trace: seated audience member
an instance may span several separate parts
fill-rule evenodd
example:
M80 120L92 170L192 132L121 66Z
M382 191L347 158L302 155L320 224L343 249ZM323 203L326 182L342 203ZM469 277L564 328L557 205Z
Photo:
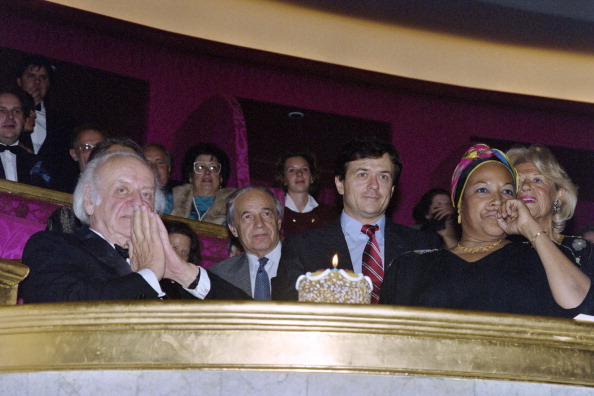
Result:
M26 94L18 90L0 90L0 177L7 180L29 184L41 187L48 187L50 182L49 176L41 162L36 156L20 146L19 141L24 125L24 110L21 97Z
M85 124L79 126L74 129L73 137L71 143L71 147L69 151L70 156L74 161L78 163L79 171L81 174L83 172L92 150L100 143L108 139L108 135L105 130L96 125L90 124Z
M332 256L338 253L338 268L343 268L370 276L373 283L372 303L377 303L385 269L392 264L396 255L414 249L433 248L442 245L436 233L425 233L391 222L385 215L387 209L402 169L402 163L394 146L374 137L358 137L346 144L339 154L335 162L335 183L339 194L343 196L344 209L341 215L330 225L287 237L283 243L281 259L276 277L273 282L273 300L297 300L296 281L300 275L320 269L332 268Z
M147 143L142 148L144 155L149 163L157 173L159 183L166 197L166 204L163 213L166 214L170 214L173 208L173 198L172 191L173 187L179 185L179 182L174 182L170 177L172 166L172 156L168 149L163 145L156 143Z
M245 293L196 265L180 259L172 248L164 225L154 210L162 205L163 197L156 184L156 175L144 159L135 153L115 150L102 153L89 162L78 183L73 198L74 212L83 225L72 234L44 231L34 234L25 245L22 261L31 268L29 276L21 285L21 292L25 303L71 301L149 299L166 298L158 282L163 278L174 280L181 298L211 298L250 299Z
M180 221L168 220L163 222L168 234L170 244L177 255L185 261L198 265L200 264L200 247L198 238L195 232L187 224Z
M121 150L135 153L139 156L145 160L144 154L140 146L133 140L129 138L125 137L110 137L100 142L92 149L87 161L88 162L104 152L109 151L116 151L114 150L123 151Z
M232 234L238 239L244 251L210 267L209 271L217 275L250 295L256 300L271 300L271 279L275 277L281 254L281 247L279 232L283 214L282 203L273 193L262 187L247 186L235 191L227 200L227 225Z
M229 158L226 153L213 144L207 143L200 143L191 147L186 153L183 160L182 169L183 176L189 183L173 188L173 207L171 215L218 224L225 224L225 202L227 198L235 189L231 188L224 188L230 176Z
M291 153L283 155L277 163L277 184L281 185L285 193L285 210L280 234L287 236L329 224L336 218L338 211L331 206L317 202L311 194L319 180L316 160L312 153Z
M452 199L458 211L462 233L460 240L455 248L410 252L398 258L387 270L381 293L382 303L418 306L566 317L573 317L580 313L589 314L593 303L591 288L592 267L578 266L570 250L553 242L522 200L515 198L518 185L517 172L503 153L482 144L476 144L467 151L453 173L452 182ZM522 234L528 241L511 243L505 234Z
M69 192L72 178L76 175L76 170L71 161L68 153L73 123L71 118L51 108L46 102L53 79L53 68L48 59L40 56L27 56L19 65L16 75L16 82L22 90L28 93L33 97L36 107L36 117L33 132L24 136L22 143L35 154L39 157L50 178L52 188L60 191Z
M33 150L26 146L23 141L31 138L27 136L29 136L34 130L36 117L35 104L33 97L25 91L21 91L20 97L23 105L24 124L20 139L19 140L19 145L26 150L31 153L33 153Z
M423 195L413 210L413 216L417 224L411 228L427 231L437 232L443 240L445 246L449 248L455 246L458 240L458 234L454 220L454 209L448 193L445 189L431 189Z
M584 227L579 231L578 235L579 235L584 239L588 241L592 244L594 244L594 224L590 224L590 225Z
M583 264L588 268L594 266L594 255L592 245L583 238L561 234L565 228L566 224L573 216L577 201L577 188L568 175L558 162L549 149L541 145L534 145L528 148L518 147L511 149L506 153L518 172L520 181L517 198L523 201L528 208L531 214L552 241L571 250L578 264ZM589 260L589 264L583 263Z
M199 243L196 233L185 223L178 221L169 220L163 222L168 234L169 241L172 248L179 258L183 260L198 266L200 258ZM179 294L179 287L177 287L176 282L172 280L163 278L160 282L161 287L164 293L171 299L179 299L183 298Z

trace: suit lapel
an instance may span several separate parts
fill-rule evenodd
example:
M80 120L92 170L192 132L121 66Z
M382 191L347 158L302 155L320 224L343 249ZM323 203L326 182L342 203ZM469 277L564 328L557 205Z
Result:
M328 237L324 239L323 248L324 250L322 254L328 256L326 268L331 268L332 264L331 260L334 254L338 254L339 263L338 268L343 269L347 269L353 271L353 266L345 235L343 234L340 218L331 225L333 232L328 233Z
M118 254L114 248L105 240L89 229L88 227L84 226L75 234L88 252L104 265L112 269L120 276L128 275L133 272L130 266L124 258Z
M249 268L249 263L247 255L243 253L237 256L238 259L231 265L228 272L230 281L233 285L241 289L249 295L252 296L252 291L250 275Z

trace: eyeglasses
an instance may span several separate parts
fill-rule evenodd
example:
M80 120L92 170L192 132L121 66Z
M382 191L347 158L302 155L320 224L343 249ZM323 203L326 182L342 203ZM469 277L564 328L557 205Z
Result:
M90 151L94 149L95 147L95 145L89 144L84 144L76 147L77 150L84 151Z
M211 173L215 174L219 174L221 170L221 164L217 163L195 162L193 164L194 173L198 174L202 174L206 172L207 170Z

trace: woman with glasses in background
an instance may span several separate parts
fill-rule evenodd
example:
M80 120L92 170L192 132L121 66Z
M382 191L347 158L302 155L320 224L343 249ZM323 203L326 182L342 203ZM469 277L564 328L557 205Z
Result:
M183 177L189 183L173 188L173 208L171 215L223 225L225 224L225 204L227 197L236 189L232 188L224 188L229 178L230 172L229 159L226 153L215 145L210 143L198 143L190 148L185 154L182 164Z

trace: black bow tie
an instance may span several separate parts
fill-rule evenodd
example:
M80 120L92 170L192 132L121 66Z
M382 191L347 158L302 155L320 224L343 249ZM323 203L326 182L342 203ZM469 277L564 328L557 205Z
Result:
M1 145L0 143L0 153L3 152L7 150L16 155L18 152L18 146L11 146Z
M129 251L128 249L123 247L116 244L115 246L114 244L115 249L124 259L128 259L129 257Z
M42 109L41 105L40 103L36 105L35 108L36 111L41 111Z

